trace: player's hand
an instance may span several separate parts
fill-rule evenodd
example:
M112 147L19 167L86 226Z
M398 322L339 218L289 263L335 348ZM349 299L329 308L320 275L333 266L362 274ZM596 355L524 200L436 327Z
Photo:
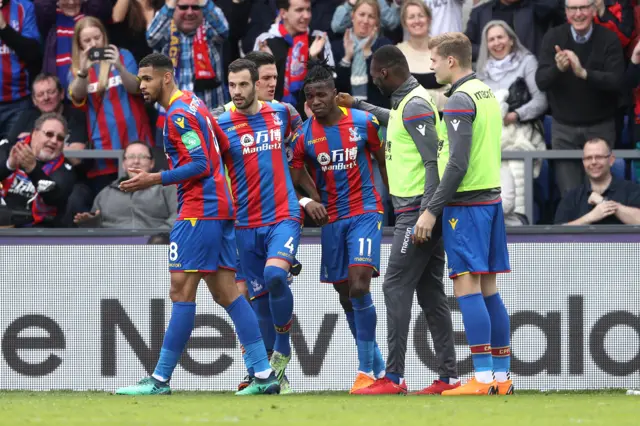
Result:
M145 172L139 169L128 169L129 172L135 175L135 176L127 180L120 183L119 188L121 190L124 192L135 192L141 190L146 189L150 187L161 183L160 173L151 173Z
M79 224L93 219L99 216L100 214L100 210L96 210L95 214L90 212L77 213L74 217L74 222L75 224Z
M305 212L320 226L325 225L328 221L329 217L325 208L322 204L315 201L310 201L304 208Z
M414 232L412 236L413 242L419 244L430 240L432 233L433 227L435 226L436 218L432 213L427 210L425 210L420 216L414 228Z
M259 51L260 51L271 54L273 55L273 54L269 46L268 45L266 40L264 40L259 42Z
M617 211L618 207L618 203L611 201L605 201L595 206L595 208L589 213L591 217L591 223L600 221L609 216L614 215Z
M557 68L562 72L566 71L569 68L570 64L568 56L566 52L561 49L557 44L555 47L556 52L555 59Z
M588 204L595 206L603 202L604 200L604 198L599 194L595 192L592 192L589 197L588 200Z
M339 106L347 108L352 108L355 100L354 100L353 96L347 93L340 92L336 97L336 102Z
M631 55L631 62L636 65L639 64L640 64L640 42L638 42L635 46Z

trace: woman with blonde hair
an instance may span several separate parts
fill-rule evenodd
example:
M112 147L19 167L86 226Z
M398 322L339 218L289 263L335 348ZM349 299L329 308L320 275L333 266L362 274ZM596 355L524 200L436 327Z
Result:
M409 65L410 72L418 81L431 95L439 111L441 112L446 102L445 93L449 86L440 85L435 78L435 74L430 70L431 60L430 50L428 47L430 30L432 19L432 13L430 9L423 0L404 0L400 13L402 26L408 34L408 39L396 46L402 51L406 58Z
M352 94L355 98L367 101L375 105L388 108L388 99L381 94L370 78L369 71L372 54L380 47L391 44L391 40L379 35L381 11L377 0L358 0L355 5L351 14L352 28L347 29L342 41L332 42L332 50L336 59L341 58L336 67L336 87L338 91Z
M101 21L93 17L85 17L78 21L74 29L69 94L74 105L86 112L89 143L91 149L114 150L125 149L130 141L141 140L150 145L152 138L148 119L142 98L139 94L139 85L137 77L138 68L132 54L128 51L109 44L105 28ZM117 162L113 160L96 160L88 172L86 184L90 190L84 194L83 206L74 206L86 211L90 208L96 193L118 178Z
M477 77L490 87L501 104L504 122L501 145L503 151L541 151L546 149L539 120L548 108L546 95L537 88L535 77L538 64L534 55L523 47L514 31L505 21L497 20L488 22L483 31L476 68ZM507 164L512 173L515 184L515 205L510 212L505 211L505 221L509 225L526 223L524 202L525 190L524 163L518 159L502 162ZM541 162L537 161L534 168L534 178L540 173ZM503 207L508 206L503 202Z

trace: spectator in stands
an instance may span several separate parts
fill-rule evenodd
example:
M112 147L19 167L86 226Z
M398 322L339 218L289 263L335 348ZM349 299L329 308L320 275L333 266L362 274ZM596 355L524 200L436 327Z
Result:
M501 191L502 207L506 226L520 226L526 223L523 220L521 215L515 213L516 205L516 185L514 176L507 162L503 161L501 165L500 173L501 183Z
M105 22L111 17L111 5L109 0L33 0L35 5L35 15L40 33L44 40L44 62L42 68L43 72L58 76L65 91L70 83L69 72L72 61L72 41L75 24L85 16L93 16Z
M428 6L433 16L432 25L431 24L429 35L433 37L446 32L462 32L463 28L462 19L464 0L425 0L426 5ZM405 0L402 5L406 4Z
M366 101L374 105L389 108L389 99L380 92L371 79L369 72L372 54L379 48L385 45L392 44L390 40L383 36L379 36L380 14L380 9L376 0L358 0L352 11L352 28L347 29L341 41L332 42L332 50L336 58L341 58L336 67L337 78L335 83L337 91L351 94L356 99Z
M169 233L161 233L159 234L153 235L148 239L147 244L150 245L169 245L170 241L170 238Z
M42 55L40 43L40 35L35 21L34 8L32 2L25 0L2 0L0 4L0 75L2 76L0 86L0 140L5 138L11 127L18 117L21 111L30 106L30 82L39 71L42 66Z
M585 141L597 137L612 143L616 138L615 119L623 86L624 66L623 52L619 40L613 32L599 25L594 25L595 7L591 0L566 0L566 14L568 23L551 29L544 37L539 57L539 67L536 74L536 82L539 88L546 92L552 112L552 149L581 149ZM580 185L583 181L581 168L578 161L557 160L555 164L556 174L559 190L563 193Z
M260 35L256 40L253 50L260 50L270 52L276 59L276 65L278 72L278 81L275 98L292 104L301 113L304 109L304 96L299 96L306 75L308 59L327 58L329 65L334 67L335 63L326 33L318 31L309 32L309 24L311 20L311 2L307 0L275 0L279 11L278 17L267 32Z
M61 114L67 120L69 132L69 143L65 145L65 150L75 150L84 149L88 140L85 113L64 103L65 92L57 76L49 74L39 74L34 80L32 87L32 99L34 106L23 111L11 128L7 138L11 146L28 136L33 130L36 121L42 114L54 112ZM74 159L66 159L73 165L77 164L80 160Z
M225 95L222 84L223 78L223 64L221 56L222 42L228 35L229 30L227 21L221 10L215 5L213 0L168 0L152 21L147 32L147 40L150 47L165 54L170 57L176 70L176 80L180 89L192 91L211 109L224 104Z
M610 143L597 137L586 142L583 149L583 164L589 182L569 191L562 199L556 211L555 224L578 225L619 224L640 225L640 185L613 177L610 170L615 161L615 157L611 150Z
M470 15L465 33L472 43L472 50L473 61L477 59L482 38L482 32L488 22L495 20L503 20L514 30L523 46L538 57L542 39L548 29L563 22L561 9L563 0L491 0L473 8Z
M147 42L146 36L146 32L155 15L165 4L165 0L109 0L113 2L113 10L111 16L111 22L108 26L108 33L110 41L120 48L126 49L130 51L137 62L138 62L153 51Z
M548 107L546 97L538 88L535 81L535 75L537 67L537 60L527 49L523 47L514 31L504 21L497 20L488 22L483 31L476 69L478 78L490 87L501 104L504 120L501 145L503 151L544 151L546 148L542 132L542 126L538 118L542 116ZM515 218L520 217L526 224L525 207L525 185L524 162L520 160L509 160L504 162L509 166L514 179L515 197L513 209L510 213ZM540 174L541 162L536 162L534 166L534 178Z
M594 22L607 28L616 33L624 50L628 46L633 36L634 30L634 15L633 6L631 0L594 0L594 4L596 9L596 14L594 18Z
M137 64L130 52L124 49L118 50L114 45L109 45L104 25L94 17L85 17L78 22L74 30L72 72L74 77L69 87L69 94L73 103L86 111L89 145L92 149L105 150L117 150L126 148L131 141L142 140L151 145L151 132L142 98L139 94L139 85L137 77ZM68 206L75 213L89 210L97 193L118 177L117 160L96 160L93 167L87 174L87 181L77 185ZM88 58L89 48L105 48L105 59L94 62Z
M2 185L2 195L8 207L15 212L15 219L12 224L17 227L33 226L44 227L53 227L60 226L66 203L73 186L75 178L72 168L66 161L62 153L64 144L68 136L67 123L63 116L53 111L42 115L36 120L35 128L27 138L12 147L5 140L0 145L0 181Z
M170 229L177 216L177 192L175 185L164 186L158 185L133 193L125 193L119 189L119 185L122 181L132 178L136 173L131 169L149 172L154 168L154 164L151 150L145 143L136 141L129 144L124 153L123 160L123 168L128 176L117 180L102 190L95 198L91 212L77 213L73 222L82 227L91 227L141 229Z
M408 39L398 44L397 46L405 56L408 62L410 71L422 86L428 90L436 104L439 111L442 111L447 99L445 94L449 87L448 85L444 86L438 83L435 78L435 75L431 69L431 54L428 45L431 25L433 21L432 18L432 12L423 0L404 0L400 13L402 26L408 32ZM455 3L457 0L449 0Z
M629 67L627 68L625 77L627 90L632 90L636 89L636 94L633 113L634 127L633 134L637 149L640 149L640 90L637 89L640 84L640 42L637 42L632 52ZM635 169L635 173L637 182L640 183L640 161L634 161L633 166Z
M336 34L343 34L354 25L354 17L356 13L356 6L359 0L348 0L336 8L331 23L331 29ZM378 8L380 13L378 19L380 31L387 30L394 30L400 25L399 2L393 1L389 3L385 0L373 0L378 3Z

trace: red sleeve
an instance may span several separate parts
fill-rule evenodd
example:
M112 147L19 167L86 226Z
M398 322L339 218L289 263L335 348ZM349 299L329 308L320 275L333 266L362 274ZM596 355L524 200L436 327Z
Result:
M289 164L291 168L299 169L304 168L305 153L304 149L305 143L303 134L296 132L293 137L291 143L293 146L293 153L292 158Z

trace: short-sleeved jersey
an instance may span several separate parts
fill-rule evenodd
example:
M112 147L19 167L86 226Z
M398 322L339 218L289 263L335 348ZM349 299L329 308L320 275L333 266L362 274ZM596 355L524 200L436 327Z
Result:
M234 212L231 194L226 180L224 166L221 158L219 144L225 137L203 102L192 93L178 91L170 101L163 132L165 152L170 166L170 172L163 172L163 184L177 183L178 201L178 220L189 219L234 219ZM189 169L176 170L185 166Z
M382 148L378 134L379 124L375 116L367 112L342 108L344 115L336 126L325 127L318 123L314 116L308 119L295 134L292 140L293 152L290 164L291 168L303 168L307 164L328 214L330 222L370 212L382 212L383 208L380 197L374 185L374 176L371 153Z
M233 107L218 118L218 123L226 136L225 141L221 143L221 152L228 171L236 209L236 227L261 227L289 219L301 220L300 208L287 164L284 142L291 134L291 116L288 108L281 104L261 102L261 107L258 113L250 116L240 113Z

